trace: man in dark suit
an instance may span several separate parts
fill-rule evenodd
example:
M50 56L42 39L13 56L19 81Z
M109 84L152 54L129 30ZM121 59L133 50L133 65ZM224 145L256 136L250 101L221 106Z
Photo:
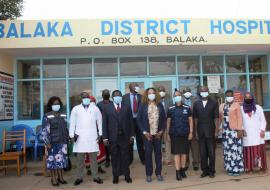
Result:
M111 161L112 165L113 180L113 184L118 184L120 175L124 175L126 183L132 183L132 180L130 176L129 163L130 159L129 156L130 156L129 152L130 144L133 143L133 133L134 135L133 125L130 125L133 119L131 114L129 105L125 105L122 101L122 95L119 90L115 90L112 94L113 102L104 108L103 113L103 135L104 143L110 146Z
M110 98L110 93L108 89L104 89L102 92L102 96L103 100L101 100L101 101L97 103L97 106L100 110L102 114L104 109L104 108L111 103ZM108 146L105 147L106 151L106 156L105 167L109 167L110 165L110 155Z
M202 178L208 176L211 178L215 178L215 148L214 148L216 132L216 128L218 128L218 118L219 116L218 103L208 97L209 95L208 88L206 87L200 87L199 93L200 91L201 100L197 100L194 104L193 108L193 112L195 127L197 129L199 140L199 145L201 160L201 166L202 172L201 176Z
M125 94L123 97L123 103L127 105L129 105L129 111L132 115L133 119L131 123L130 122L130 126L133 125L136 137L136 143L139 156L141 162L144 166L145 160L145 153L142 135L137 125L137 116L139 105L140 105L142 96L139 93L139 88L137 83L130 83L129 85L130 93ZM133 144L131 144L130 147L130 165L133 161Z

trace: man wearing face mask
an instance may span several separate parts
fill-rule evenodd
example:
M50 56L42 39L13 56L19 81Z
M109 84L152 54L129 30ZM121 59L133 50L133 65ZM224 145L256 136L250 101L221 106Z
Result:
M110 97L110 93L108 89L104 89L102 92L102 96L103 100L97 103L97 105L103 115L103 111L105 107L111 103ZM110 165L110 155L108 146L104 147L106 148L106 156L105 167L109 167Z
M133 119L131 123L130 122L130 126L133 126L135 132L136 138L136 143L139 156L141 162L144 166L145 160L145 151L142 136L139 129L137 125L137 119L138 109L141 102L142 97L139 93L140 89L137 83L130 83L129 86L130 93L125 94L123 97L123 103L130 106L130 111L133 117ZM130 165L133 161L133 144L131 144L130 147Z
M75 186L81 184L83 181L83 177L85 165L84 166L85 153L89 154L91 161L91 169L92 173L93 181L101 185L104 182L99 178L98 173L97 154L99 151L99 146L98 142L99 142L102 135L102 116L100 111L96 105L92 104L88 92L82 92L81 97L82 103L74 107L71 112L70 121L69 135L73 144L74 142L73 152L77 153L77 171L76 180L74 183Z
M163 137L163 141L165 145L165 151L164 158L165 162L168 166L172 166L172 161L171 148L171 144L168 140L168 132L166 128ZM164 86L161 86L157 88L161 98L160 101L160 102L163 106L165 111L166 117L169 107L173 105L173 104L172 100L166 97L166 91Z
M195 125L194 125L198 133L201 162L201 169L202 171L201 178L209 176L211 178L215 178L215 148L214 150L215 137L217 132L219 121L218 119L219 115L219 108L217 102L208 97L209 95L208 87L202 86L199 90L201 98L194 103L193 110L193 116Z
M199 169L200 158L199 155L199 145L198 140L197 131L194 127L193 132L193 137L190 143L190 145L192 156L192 160L193 170L196 171ZM189 87L184 87L183 89L183 93L182 97L183 99L183 103L188 106L191 110L192 113L194 103L196 100L196 98L192 95L191 90ZM190 164L190 158L189 154L187 154L187 158L185 170L187 170Z
M130 176L129 164L130 160L130 156L129 152L130 146L133 142L133 138L134 132L133 127L129 125L133 120L132 114L131 114L129 105L124 104L122 101L122 94L119 90L115 90L112 94L113 99L113 103L109 104L103 111L103 140L105 145L109 146L110 150L112 166L113 180L113 184L118 184L120 175L124 175L126 183L132 183L132 180Z

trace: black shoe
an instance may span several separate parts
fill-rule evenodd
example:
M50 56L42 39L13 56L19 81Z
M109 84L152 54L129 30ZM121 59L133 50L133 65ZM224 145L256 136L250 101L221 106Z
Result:
M88 170L87 171L87 175L91 175L92 174L90 169Z
M180 173L180 170L176 170L176 179L177 181L181 181L182 179L182 177Z
M125 177L125 181L128 183L132 183L132 178L130 176L126 176L128 177Z
M210 173L209 176L209 178L215 178L215 174L214 173Z
M182 178L187 178L187 176L185 172L185 169L183 168L181 169L180 170L180 174Z
M209 176L209 174L204 172L201 174L201 178L203 178Z
M186 171L187 171L189 167L184 167L183 170Z
M102 174L106 173L106 171L101 168L103 167L99 166L98 168L98 172Z
M117 177L113 177L113 184L118 184L119 182L119 178Z
M194 171L198 171L199 169L199 167L195 166L193 168Z
M82 179L76 179L75 183L74 181L74 186L80 185L83 181Z
M55 187L59 186L58 180L57 183L53 183L53 180L51 178L51 182L52 186L56 186Z
M110 161L106 161L105 164L106 169L107 168L110 167Z
M67 184L67 180L66 182L63 178L61 181L58 177L58 183L63 184Z
M99 178L97 178L93 180L95 183L99 184L103 184L103 180Z

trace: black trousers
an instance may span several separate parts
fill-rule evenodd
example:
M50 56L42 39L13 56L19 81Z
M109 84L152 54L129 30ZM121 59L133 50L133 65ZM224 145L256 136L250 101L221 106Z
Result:
M112 173L114 177L118 177L121 175L123 175L127 177L130 175L129 164L130 158L129 149L130 145L129 140L127 137L123 136L119 136L117 142L113 143L110 143L110 151L112 167Z
M137 119L135 118L134 117L133 122L134 130L136 139L136 143L139 156L141 162L145 162L145 149L143 141L143 136L141 132L138 127L137 123ZM133 147L134 143L133 142L130 146L130 163L128 164L132 164L134 158L133 151Z
M200 137L199 138L199 145L201 160L201 169L203 173L212 174L216 173L215 172L215 149L214 145L215 143L215 139L214 137L210 138L208 138L204 136Z

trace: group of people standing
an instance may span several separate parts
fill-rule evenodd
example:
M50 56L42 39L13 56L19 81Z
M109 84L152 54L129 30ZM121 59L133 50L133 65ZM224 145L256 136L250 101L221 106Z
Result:
M119 184L119 178L122 174L127 183L132 183L129 166L133 163L133 153L134 141L136 144L141 164L145 165L146 181L152 183L153 169L152 155L154 151L156 180L160 181L164 180L162 173L162 159L167 164L171 165L173 155L176 172L176 181L187 177L186 172L192 159L189 155L191 148L193 169L198 170L200 165L202 172L201 177L215 177L215 157L216 139L219 133L222 133L222 137L224 157L224 167L228 174L236 176L245 171L252 171L258 168L263 171L267 169L264 141L266 122L262 108L255 104L255 100L250 93L246 93L242 105L234 101L233 91L229 90L225 92L225 103L220 105L216 101L209 97L208 87L199 87L198 96L193 96L190 89L186 87L181 91L176 89L173 94L173 101L167 98L164 86L146 89L143 94L139 94L140 90L138 84L132 82L129 86L130 93L124 95L118 90L113 91L111 100L109 90L103 90L102 94L103 100L96 104L87 92L81 92L81 103L71 110L69 132L67 128L66 115L62 113L63 105L59 97L51 97L47 106L47 111L43 119L43 135L47 150L47 167L51 172L51 183L55 186L68 183L63 179L63 169L67 164L67 145L69 141L74 144L73 152L77 154L77 173L74 185L82 184L85 165L84 161L86 153L91 159L91 172L94 182L102 185L103 181L98 174L98 165L96 157L99 151L99 143L104 143L106 150L106 166L112 165L113 184ZM162 158L162 146L164 142L165 150L164 158Z

